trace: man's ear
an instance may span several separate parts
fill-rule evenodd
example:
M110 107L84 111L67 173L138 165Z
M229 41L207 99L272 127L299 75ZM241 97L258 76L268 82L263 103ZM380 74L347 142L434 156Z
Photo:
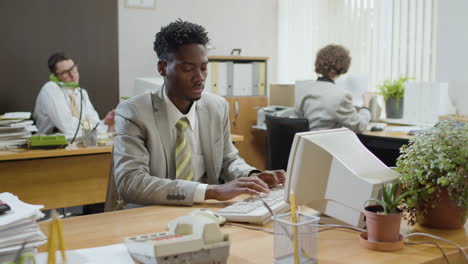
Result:
M158 72L159 72L161 76L166 76L166 71L167 63L165 61L159 60L158 63Z

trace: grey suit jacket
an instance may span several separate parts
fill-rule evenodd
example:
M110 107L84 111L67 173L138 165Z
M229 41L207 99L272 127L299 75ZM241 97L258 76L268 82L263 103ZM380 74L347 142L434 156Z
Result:
M116 110L115 121L115 127L117 134L114 143L114 156L113 154L116 187L121 197L125 202L142 205L159 204L169 204L192 205L194 193L199 182L180 180L175 180L175 158L170 155L169 142L169 130L166 110L162 96L163 88L151 93L147 93L133 97L119 105ZM200 181L210 184L218 184L221 180L227 182L248 175L254 168L248 165L238 156L238 152L232 143L230 136L229 113L229 105L222 97L209 93L203 93L201 98L197 103L196 112L199 124L199 131L206 172ZM127 207L135 207L129 203Z
M305 95L298 107L298 111L301 116L309 120L309 126L310 130L316 130L346 127L355 132L358 133L365 131L370 121L371 117L370 111L364 108L357 111L353 104L351 94L347 91L338 87L333 83L321 81L311 81L310 86L307 90L307 95Z

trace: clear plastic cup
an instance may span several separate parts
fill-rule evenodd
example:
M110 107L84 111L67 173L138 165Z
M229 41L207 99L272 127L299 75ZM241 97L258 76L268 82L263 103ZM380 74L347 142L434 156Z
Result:
M295 238L297 241L297 253L298 263L303 264L310 264L317 263L317 253L318 225L319 217L306 215L299 213L297 215L297 223L292 223L291 213L283 214L273 217L274 225L274 263L280 264L287 263L295 263L295 249L294 251Z
M82 142L84 147L96 147L97 145L97 131L95 130L85 130L83 134L82 135Z

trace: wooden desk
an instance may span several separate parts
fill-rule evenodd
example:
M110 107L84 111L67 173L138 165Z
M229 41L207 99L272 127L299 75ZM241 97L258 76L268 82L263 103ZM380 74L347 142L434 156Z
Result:
M0 151L0 192L11 192L27 203L44 205L45 209L66 207L103 202L105 201L112 147L94 147L90 148L74 148L47 150L32 150L16 149L9 151Z
M103 246L122 242L125 237L164 231L168 222L179 216L185 215L195 209L190 207L153 206L142 208L62 219L67 249L74 249ZM439 250L434 245L414 245L406 246L401 250L391 253L372 251L359 246L359 232L348 230L333 229L319 233L318 255L320 264L357 263L363 264L386 263L390 264L399 263L445 263ZM231 240L230 255L227 263L240 263L244 264L255 263L272 263L273 257L273 235L264 232L249 230L243 228L231 226L223 226L222 231L229 234ZM422 230L451 240L466 248L468 244L468 224L465 229L453 231L427 230ZM444 250L448 256L451 263L464 263L460 253L454 247L442 242L437 242ZM216 210L228 203L212 203L198 206ZM41 222L40 226L43 232L47 234L48 230L48 222ZM411 242L426 240L429 239L410 238ZM46 245L42 245L39 249L40 253L46 251ZM272 222L262 228L272 230Z

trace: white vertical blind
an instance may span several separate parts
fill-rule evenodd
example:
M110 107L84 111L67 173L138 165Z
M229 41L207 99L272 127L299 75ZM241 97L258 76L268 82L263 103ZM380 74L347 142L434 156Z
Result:
M437 0L287 0L278 0L278 82L283 83L293 83L297 80L316 78L314 62L317 51L324 46L331 43L343 45L350 50L352 61L349 73L364 73L369 76L370 86L372 90L379 84L388 79L396 79L404 76L413 77L418 80L429 81L434 80L435 64L436 16Z

